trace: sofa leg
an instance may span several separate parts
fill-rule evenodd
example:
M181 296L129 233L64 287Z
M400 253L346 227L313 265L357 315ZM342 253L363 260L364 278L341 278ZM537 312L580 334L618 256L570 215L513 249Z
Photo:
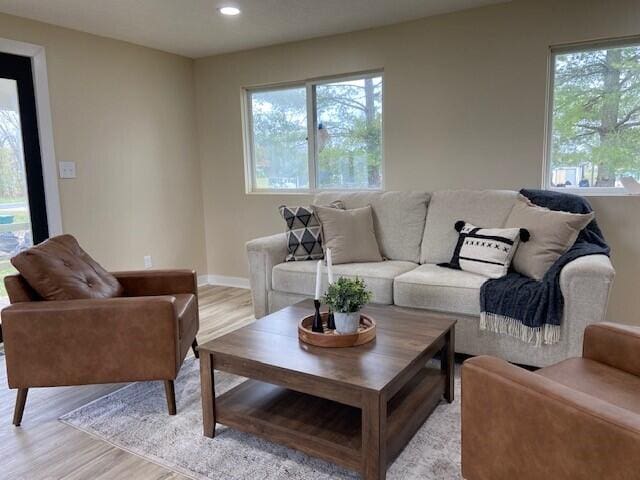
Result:
M199 357L199 353L197 349L198 345L197 339L194 339L191 346L192 349L195 357L197 360Z
M176 402L175 395L174 380L165 380L164 382L165 392L167 403L169 415L176 415Z
M28 392L28 388L20 388L17 392L14 414L13 423L16 426L20 426L22 419L26 402Z

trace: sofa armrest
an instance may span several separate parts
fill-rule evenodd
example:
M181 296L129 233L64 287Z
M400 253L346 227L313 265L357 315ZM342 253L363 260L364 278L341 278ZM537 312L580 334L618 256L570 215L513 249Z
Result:
M45 386L75 385L175 378L179 368L178 321L174 303L176 298L170 296L74 300L16 303L2 310L3 332L9 388L23 388Z
M287 248L286 235L282 233L252 240L247 242L246 246L249 264L250 282L253 300L255 317L260 318L264 316L268 313L268 294L272 287L272 270L275 265L284 262L288 251Z
M582 351L583 335L585 328L591 324L605 321L610 293L615 275L615 271L608 257L604 255L590 255L578 258L564 266L561 272L559 281L564 300L563 337L569 347L568 356L580 356Z
M607 322L588 326L584 333L583 357L599 362L640 377L640 327L617 324Z
M134 271L114 272L113 274L124 288L125 295L129 297L169 295L187 293L197 295L197 276L195 270L152 270Z
M546 478L557 480L583 480L596 478L619 479L633 478L637 473L637 452L640 447L640 415L608 403L496 358L484 356L469 360L462 366L462 474L468 480L503 480L517 478L523 480Z

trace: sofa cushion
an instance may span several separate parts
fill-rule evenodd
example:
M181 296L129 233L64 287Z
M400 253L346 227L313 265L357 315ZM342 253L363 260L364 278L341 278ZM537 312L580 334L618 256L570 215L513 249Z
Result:
M570 358L554 365L538 370L536 373L568 387L582 392L638 414L640 414L640 377L592 360L581 358Z
M373 210L374 224L377 238L381 253L385 258L392 260L408 261L417 263L420 256L420 249L429 199L429 195L425 192L410 192L391 191L387 192L322 192L316 195L314 204L327 204L336 200L343 200L346 209L351 209L371 205Z
M357 276L363 279L373 295L372 302L382 304L393 304L393 282L394 278L417 267L416 263L400 261L385 261L383 262L355 263L335 265L333 271L335 278L342 276L353 278ZM282 292L311 296L315 294L316 261L311 261L282 263L275 266L272 273L272 281L273 289ZM326 271L323 278L323 292L327 287Z
M503 226L516 201L518 193L514 191L490 190L481 191L463 190L447 190L433 193L429 204L421 251L420 263L440 263L447 262L451 259L458 235L454 227L455 222L462 220L466 221L482 228L499 228Z
M474 315L480 315L479 292L481 285L489 278L480 275L460 270L455 270L431 264L424 264L409 272L398 276L394 281L394 303L400 306Z
M73 236L66 234L51 238L40 244L22 252L11 259L12 264L26 280L33 289L45 300L64 300L109 298L121 296L123 292L123 288L115 277L101 266L81 248L77 241Z

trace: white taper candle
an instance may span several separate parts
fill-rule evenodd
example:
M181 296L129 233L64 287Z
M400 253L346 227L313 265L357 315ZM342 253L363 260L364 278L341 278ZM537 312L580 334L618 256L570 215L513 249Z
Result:
M320 300L321 290L321 286L322 280L321 276L322 262L320 259L317 263L316 281L315 298L316 300Z
M328 283L331 285L334 281L332 267L332 256L331 249L327 247L326 253L327 267L328 279Z

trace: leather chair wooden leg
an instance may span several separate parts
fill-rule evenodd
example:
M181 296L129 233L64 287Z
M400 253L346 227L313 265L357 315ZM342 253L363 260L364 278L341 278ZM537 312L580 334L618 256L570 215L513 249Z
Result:
M20 388L17 392L14 414L13 423L16 426L20 426L22 419L26 402L28 392L28 388Z
M174 380L165 380L164 382L165 392L167 403L169 415L176 415L176 402L175 395Z
M195 338L191 346L195 357L197 360L199 357L199 353L197 349L198 345L198 343L196 339Z

